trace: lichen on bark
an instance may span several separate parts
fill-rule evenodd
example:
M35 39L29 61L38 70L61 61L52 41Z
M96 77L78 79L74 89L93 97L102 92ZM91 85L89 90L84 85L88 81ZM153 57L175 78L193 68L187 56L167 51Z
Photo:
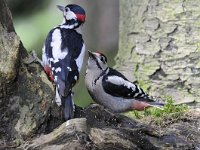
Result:
M17 72L18 72L17 68L18 68L17 66L19 62L19 49L20 41L19 37L14 33L16 32L12 32L8 33L6 32L2 32L0 33L4 36L0 36L0 50L1 48L0 55L0 76L1 80L7 81L8 82L13 81L16 77Z
M57 106L53 100L54 98L54 88L52 83L48 79L42 68L39 64L33 63L28 64L24 61L33 57L28 54L19 38L15 32L12 21L11 13L6 4L5 0L1 0L0 3L0 119L0 149L3 144L5 145L10 142L12 143L16 139L22 140L30 137L37 133L43 133L48 132L52 130L57 126L63 122L61 113L61 109Z
M120 3L120 20L119 51L116 60L116 68L117 68L126 74L129 79L138 81L139 82L147 83L148 87L144 87L154 96L161 97L170 95L178 102L190 102L199 101L200 91L199 89L200 85L199 78L200 70L199 63L200 59L199 44L200 40L199 36L200 32L199 24L200 20L199 17L200 5L197 0L187 1L189 0L184 1L154 0L145 0L139 1L135 0L131 1L123 0Z

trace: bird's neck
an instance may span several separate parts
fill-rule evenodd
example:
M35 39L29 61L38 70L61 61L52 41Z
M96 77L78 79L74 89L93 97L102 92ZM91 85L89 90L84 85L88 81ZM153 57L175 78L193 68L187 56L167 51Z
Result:
M64 19L60 26L62 27L60 28L71 29L76 29L80 27L82 24L76 20L75 19L69 20ZM79 30L80 30L81 29L79 29Z
M109 72L109 68L107 68L103 71L99 70L100 71L95 71L95 72L91 70L89 74L92 75L91 78L92 80L93 78L93 82L97 83L96 82L103 76ZM86 72L87 74L89 70L87 70Z
M75 28L76 32L80 34L82 34L82 27L81 29L82 26L77 27L79 28Z

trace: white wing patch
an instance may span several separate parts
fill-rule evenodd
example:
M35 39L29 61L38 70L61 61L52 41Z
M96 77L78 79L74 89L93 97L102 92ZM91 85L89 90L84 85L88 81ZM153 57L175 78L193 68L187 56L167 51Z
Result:
M42 65L44 66L48 65L48 61L47 56L45 52L45 44L44 47L42 49Z
M67 67L68 70L71 71L72 71L71 67Z
M74 79L77 80L78 79L77 76L74 76Z
M60 96L58 92L58 89L56 87L56 93L55 100L57 105L60 106L61 106L61 100Z
M79 72L81 70L84 58L85 54L85 44L83 44L80 55L78 57L76 60L76 63L78 67Z
M56 74L57 72L61 72L61 67L59 67L55 69Z
M52 52L54 60L63 59L65 58L68 53L68 49L66 47L66 49L61 51L61 43L62 39L61 38L61 34L59 29L55 29L53 33L52 34L52 43L51 41Z
M135 91L136 87L134 84L128 81L127 81L120 77L116 76L109 76L107 80L109 82L116 85L128 87L126 88L131 89L134 91Z
M55 63L59 62L59 59L58 59L51 60Z
M57 82L58 78L58 76L54 76L54 81ZM59 84L58 87L59 89Z

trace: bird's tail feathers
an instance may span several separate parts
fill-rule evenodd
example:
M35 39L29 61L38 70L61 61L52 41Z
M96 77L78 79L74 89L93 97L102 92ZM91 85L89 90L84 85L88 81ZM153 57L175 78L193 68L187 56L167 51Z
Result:
M166 103L160 102L160 100L159 100L155 97L149 95L145 93L145 96L142 96L144 97L140 99L143 101L145 101L151 105L162 106L166 105L164 104Z
M145 95L143 100L149 104L149 106L154 107L161 109L162 109L165 104L166 103L161 102L156 98L147 94Z
M155 102L157 101L153 102L148 102L149 105L153 107L160 108L158 109L163 109L163 107L165 104L161 102Z
M72 97L72 93L70 93L66 96L68 97L63 97L61 98L62 102L62 104L64 111L64 117L66 121L70 119L74 118L74 105Z

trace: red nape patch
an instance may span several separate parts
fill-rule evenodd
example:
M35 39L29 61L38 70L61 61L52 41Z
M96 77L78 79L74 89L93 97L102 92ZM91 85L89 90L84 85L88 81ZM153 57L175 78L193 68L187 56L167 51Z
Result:
M101 51L98 50L92 53L95 53L100 56L100 55L106 57Z
M150 107L150 104L149 104L145 102L141 102L136 100L137 101L134 101L132 105L132 109L140 111L143 111L145 108Z
M82 14L76 14L77 20L80 21L85 22L86 16Z
M99 50L98 50L93 53L96 53L101 55L105 55Z
M44 68L45 71L48 76L53 83L54 80L53 75L52 75L50 67L47 65L45 65Z

